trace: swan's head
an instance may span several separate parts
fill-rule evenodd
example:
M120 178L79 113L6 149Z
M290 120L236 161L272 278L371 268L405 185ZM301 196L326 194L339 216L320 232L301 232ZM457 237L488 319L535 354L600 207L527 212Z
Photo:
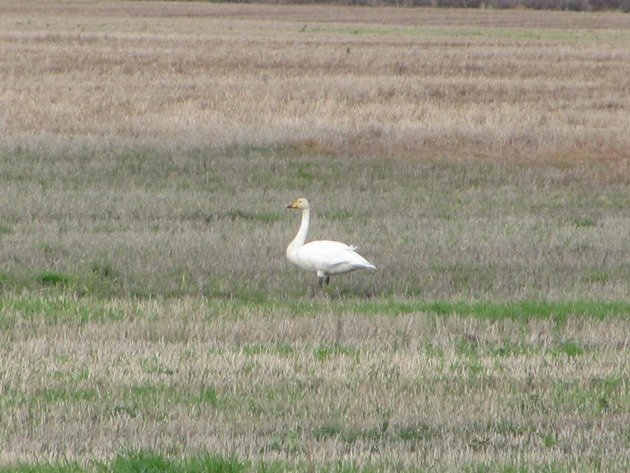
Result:
M288 205L287 208L289 209L308 210L309 208L309 203L307 199L305 198L298 198L291 203L293 204Z

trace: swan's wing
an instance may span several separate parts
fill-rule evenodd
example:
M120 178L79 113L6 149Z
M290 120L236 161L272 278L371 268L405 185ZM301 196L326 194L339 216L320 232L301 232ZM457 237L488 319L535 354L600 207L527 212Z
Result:
M330 273L345 272L357 269L375 269L375 266L370 263L360 255L354 251L353 247L347 245L343 243L334 241L323 240L310 242L302 246L299 250L299 257L302 261L315 269Z
M355 248L354 246L343 243L342 242L326 240L316 240L318 241L313 241L305 244L304 246L311 245L325 251L344 250L354 250Z

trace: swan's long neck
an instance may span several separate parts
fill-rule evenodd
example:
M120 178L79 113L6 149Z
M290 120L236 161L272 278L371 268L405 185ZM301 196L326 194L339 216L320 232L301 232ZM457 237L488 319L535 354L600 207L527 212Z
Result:
M300 227L297 234L293 240L289 245L287 249L287 255L292 251L290 250L295 250L304 245L306 238L309 226L310 217L308 208L302 211L302 218Z

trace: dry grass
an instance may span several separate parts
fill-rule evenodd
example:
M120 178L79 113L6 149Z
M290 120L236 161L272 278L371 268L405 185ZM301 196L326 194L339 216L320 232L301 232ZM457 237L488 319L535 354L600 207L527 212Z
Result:
M59 146L109 148L142 144L163 148L274 144L308 142L320 150L335 153L404 155L422 158L452 156L536 157L579 156L627 159L630 146L629 94L630 18L620 13L583 14L507 11L453 11L418 9L354 9L333 7L242 6L174 3L46 4L3 5L0 46L3 59L2 118L2 148Z
M629 246L630 16L616 13L581 14L540 12L224 5L153 2L80 3L0 2L0 44L0 464L76 459L83 465L141 447L174 457L210 452L246 460L281 461L279 469L423 469L428 471L619 470L627 466ZM313 238L334 238L358 245L380 270L336 278L327 295L312 297L313 277L291 269L282 256L299 223L282 205L302 194L314 205Z
M334 279L330 295L396 296L452 300L578 299L609 300L628 299L628 204L627 187L599 164L536 167L457 162L401 162L315 156L297 158L288 148L162 153L149 150L135 152L68 154L17 154L6 163L3 193L1 258L4 290L34 289L53 284L79 294L150 296L148 295L293 298L307 295L315 276L297 271L286 262L283 252L299 226L299 217L284 210L285 203L297 195L310 196L315 211L311 238L334 238L361 246L361 251L380 268L377 273L356 273ZM49 278L48 271L59 272L60 279Z
M314 203L316 216L311 236L345 240L358 245L381 268L377 276L353 275L338 290L352 294L414 296L430 299L622 299L628 297L628 225L629 75L628 16L615 13L597 14L254 6L120 2L53 4L4 4L0 32L3 81L0 96L1 144L0 283L8 290L32 289L56 283L80 294L250 296L294 297L306 293L311 280L288 267L282 255L298 223L280 209L287 200L305 194Z
M312 313L299 314L293 306L222 304L196 299L160 302L11 298L3 302L3 315L15 323L0 333L2 382L0 401L1 464L15 461L106 460L125 450L149 449L180 457L206 451L219 452L244 460L285 462L285 468L310 462L318 469L336 461L354 462L354 466L380 465L384 470L399 471L404 468L459 471L465 467L565 468L587 471L597 468L620 472L626 460L628 427L627 352L629 337L627 321L614 317L601 320L571 317L563 324L544 318L489 319L416 313L392 315L353 314L352 305L343 308L323 299ZM91 313L93 319L81 322L78 316Z

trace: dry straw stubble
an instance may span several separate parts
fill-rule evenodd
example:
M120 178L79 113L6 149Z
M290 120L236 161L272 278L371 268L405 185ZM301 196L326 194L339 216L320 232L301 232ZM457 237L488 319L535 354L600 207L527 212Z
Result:
M71 141L82 146L108 147L142 143L157 147L274 144L310 140L323 149L340 153L373 151L411 155L565 156L571 154L627 158L629 128L628 111L628 27L626 15L616 13L574 16L539 12L447 12L419 9L364 11L341 8L165 4L128 4L4 7L2 45L5 69L2 99L4 147Z
M35 307L33 299L11 299L5 311L20 324L2 332L1 344L10 347L11 356L2 356L2 370L9 375L3 386L1 431L4 440L2 463L17 461L106 460L124 449L150 449L185 457L203 451L228 452L242 460L282 461L286 468L312 461L319 468L341 460L358 466L380 465L386 470L406 467L454 470L473 465L538 467L560 465L582 470L604 464L614 470L623 464L627 391L619 371L626 362L628 331L624 321L615 317L602 321L571 317L562 325L541 318L502 320L415 313L387 317L346 312L335 316L325 310L306 316L298 316L288 307L234 305L187 299L160 302L64 300ZM61 309L103 313L103 320L50 324L45 313ZM20 311L31 305L29 319Z
M145 448L180 456L206 451L232 452L241 459L279 459L299 469L312 460L319 468L341 458L359 465L422 466L431 469L519 468L623 469L627 430L627 322L619 316L551 318L504 318L514 299L591 300L628 300L628 104L628 17L617 13L583 14L536 12L453 11L134 2L56 4L3 2L0 19L1 235L2 332L1 462L109 459L126 448ZM312 237L335 238L356 244L380 266L375 276L354 275L335 281L330 300L304 297L312 281L287 266L282 254L298 223L281 209L288 199L305 194L316 204ZM454 310L366 310L415 299L508 301L495 319L448 315ZM197 298L142 300L136 296L192 296ZM349 296L369 296L361 312Z

